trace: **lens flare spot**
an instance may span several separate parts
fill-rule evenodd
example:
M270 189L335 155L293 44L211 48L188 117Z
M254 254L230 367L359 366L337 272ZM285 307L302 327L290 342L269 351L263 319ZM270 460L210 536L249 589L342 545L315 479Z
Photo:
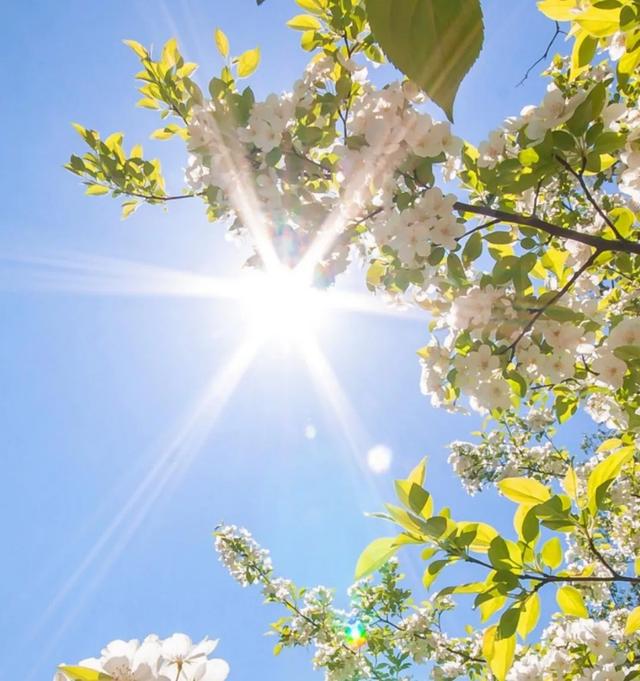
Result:
M354 649L357 649L365 645L367 641L367 633L366 628L363 623L357 620L349 620L344 629L345 641L348 646Z
M379 444L372 447L367 453L367 465L372 472L376 474L382 474L389 471L393 458L393 452L387 445Z

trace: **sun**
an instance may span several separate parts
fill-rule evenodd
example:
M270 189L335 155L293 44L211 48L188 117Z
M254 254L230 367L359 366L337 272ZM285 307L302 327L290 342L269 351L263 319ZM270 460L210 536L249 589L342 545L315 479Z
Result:
M288 344L307 338L321 327L326 319L327 305L326 297L323 292L313 287L299 271L281 267L274 271L251 273L243 283L242 294L240 298L243 318L252 333L261 334L265 339L274 339Z

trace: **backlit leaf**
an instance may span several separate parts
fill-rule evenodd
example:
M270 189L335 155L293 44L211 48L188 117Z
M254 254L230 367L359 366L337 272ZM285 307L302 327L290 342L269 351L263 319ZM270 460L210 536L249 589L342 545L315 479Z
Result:
M373 35L391 63L423 89L446 113L449 119L453 121L453 103L461 82L477 58L482 48L484 32L482 14L479 0L404 0L400 2L387 0L366 0L366 6Z
M570 585L566 585L559 588L556 595L556 599L559 606L564 614L584 618L588 618L588 612L581 594L579 590Z

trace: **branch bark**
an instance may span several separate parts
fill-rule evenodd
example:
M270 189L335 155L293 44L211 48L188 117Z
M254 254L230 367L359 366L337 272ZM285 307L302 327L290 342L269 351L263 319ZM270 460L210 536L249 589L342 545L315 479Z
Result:
M592 247L601 252L624 252L640 255L640 243L617 239L610 239L558 226L534 216L525 216L483 206L474 205L458 201L454 205L454 209L461 211L498 219L504 222L533 228L559 238L568 239L583 243Z

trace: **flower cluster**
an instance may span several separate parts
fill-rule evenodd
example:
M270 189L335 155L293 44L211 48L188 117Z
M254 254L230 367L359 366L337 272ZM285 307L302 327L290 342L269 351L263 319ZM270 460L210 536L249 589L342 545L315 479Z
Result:
M541 644L537 650L530 649L515 662L507 677L508 681L526 681L548 678L587 681L622 681L639 669L638 665L629 662L631 652L637 655L637 642L624 636L623 627L626 611L620 610L606 620L581 619L577 620L559 618L543 631Z
M209 657L216 647L219 641L206 639L196 644L186 635L177 633L163 640L155 635L148 636L141 642L137 640L114 640L103 648L99 658L88 658L71 667L62 664L53 681L68 681L77 677L77 667L89 671L94 670L112 681L225 681L229 672L229 665L223 660ZM82 678L95 678L92 676L82 676Z

